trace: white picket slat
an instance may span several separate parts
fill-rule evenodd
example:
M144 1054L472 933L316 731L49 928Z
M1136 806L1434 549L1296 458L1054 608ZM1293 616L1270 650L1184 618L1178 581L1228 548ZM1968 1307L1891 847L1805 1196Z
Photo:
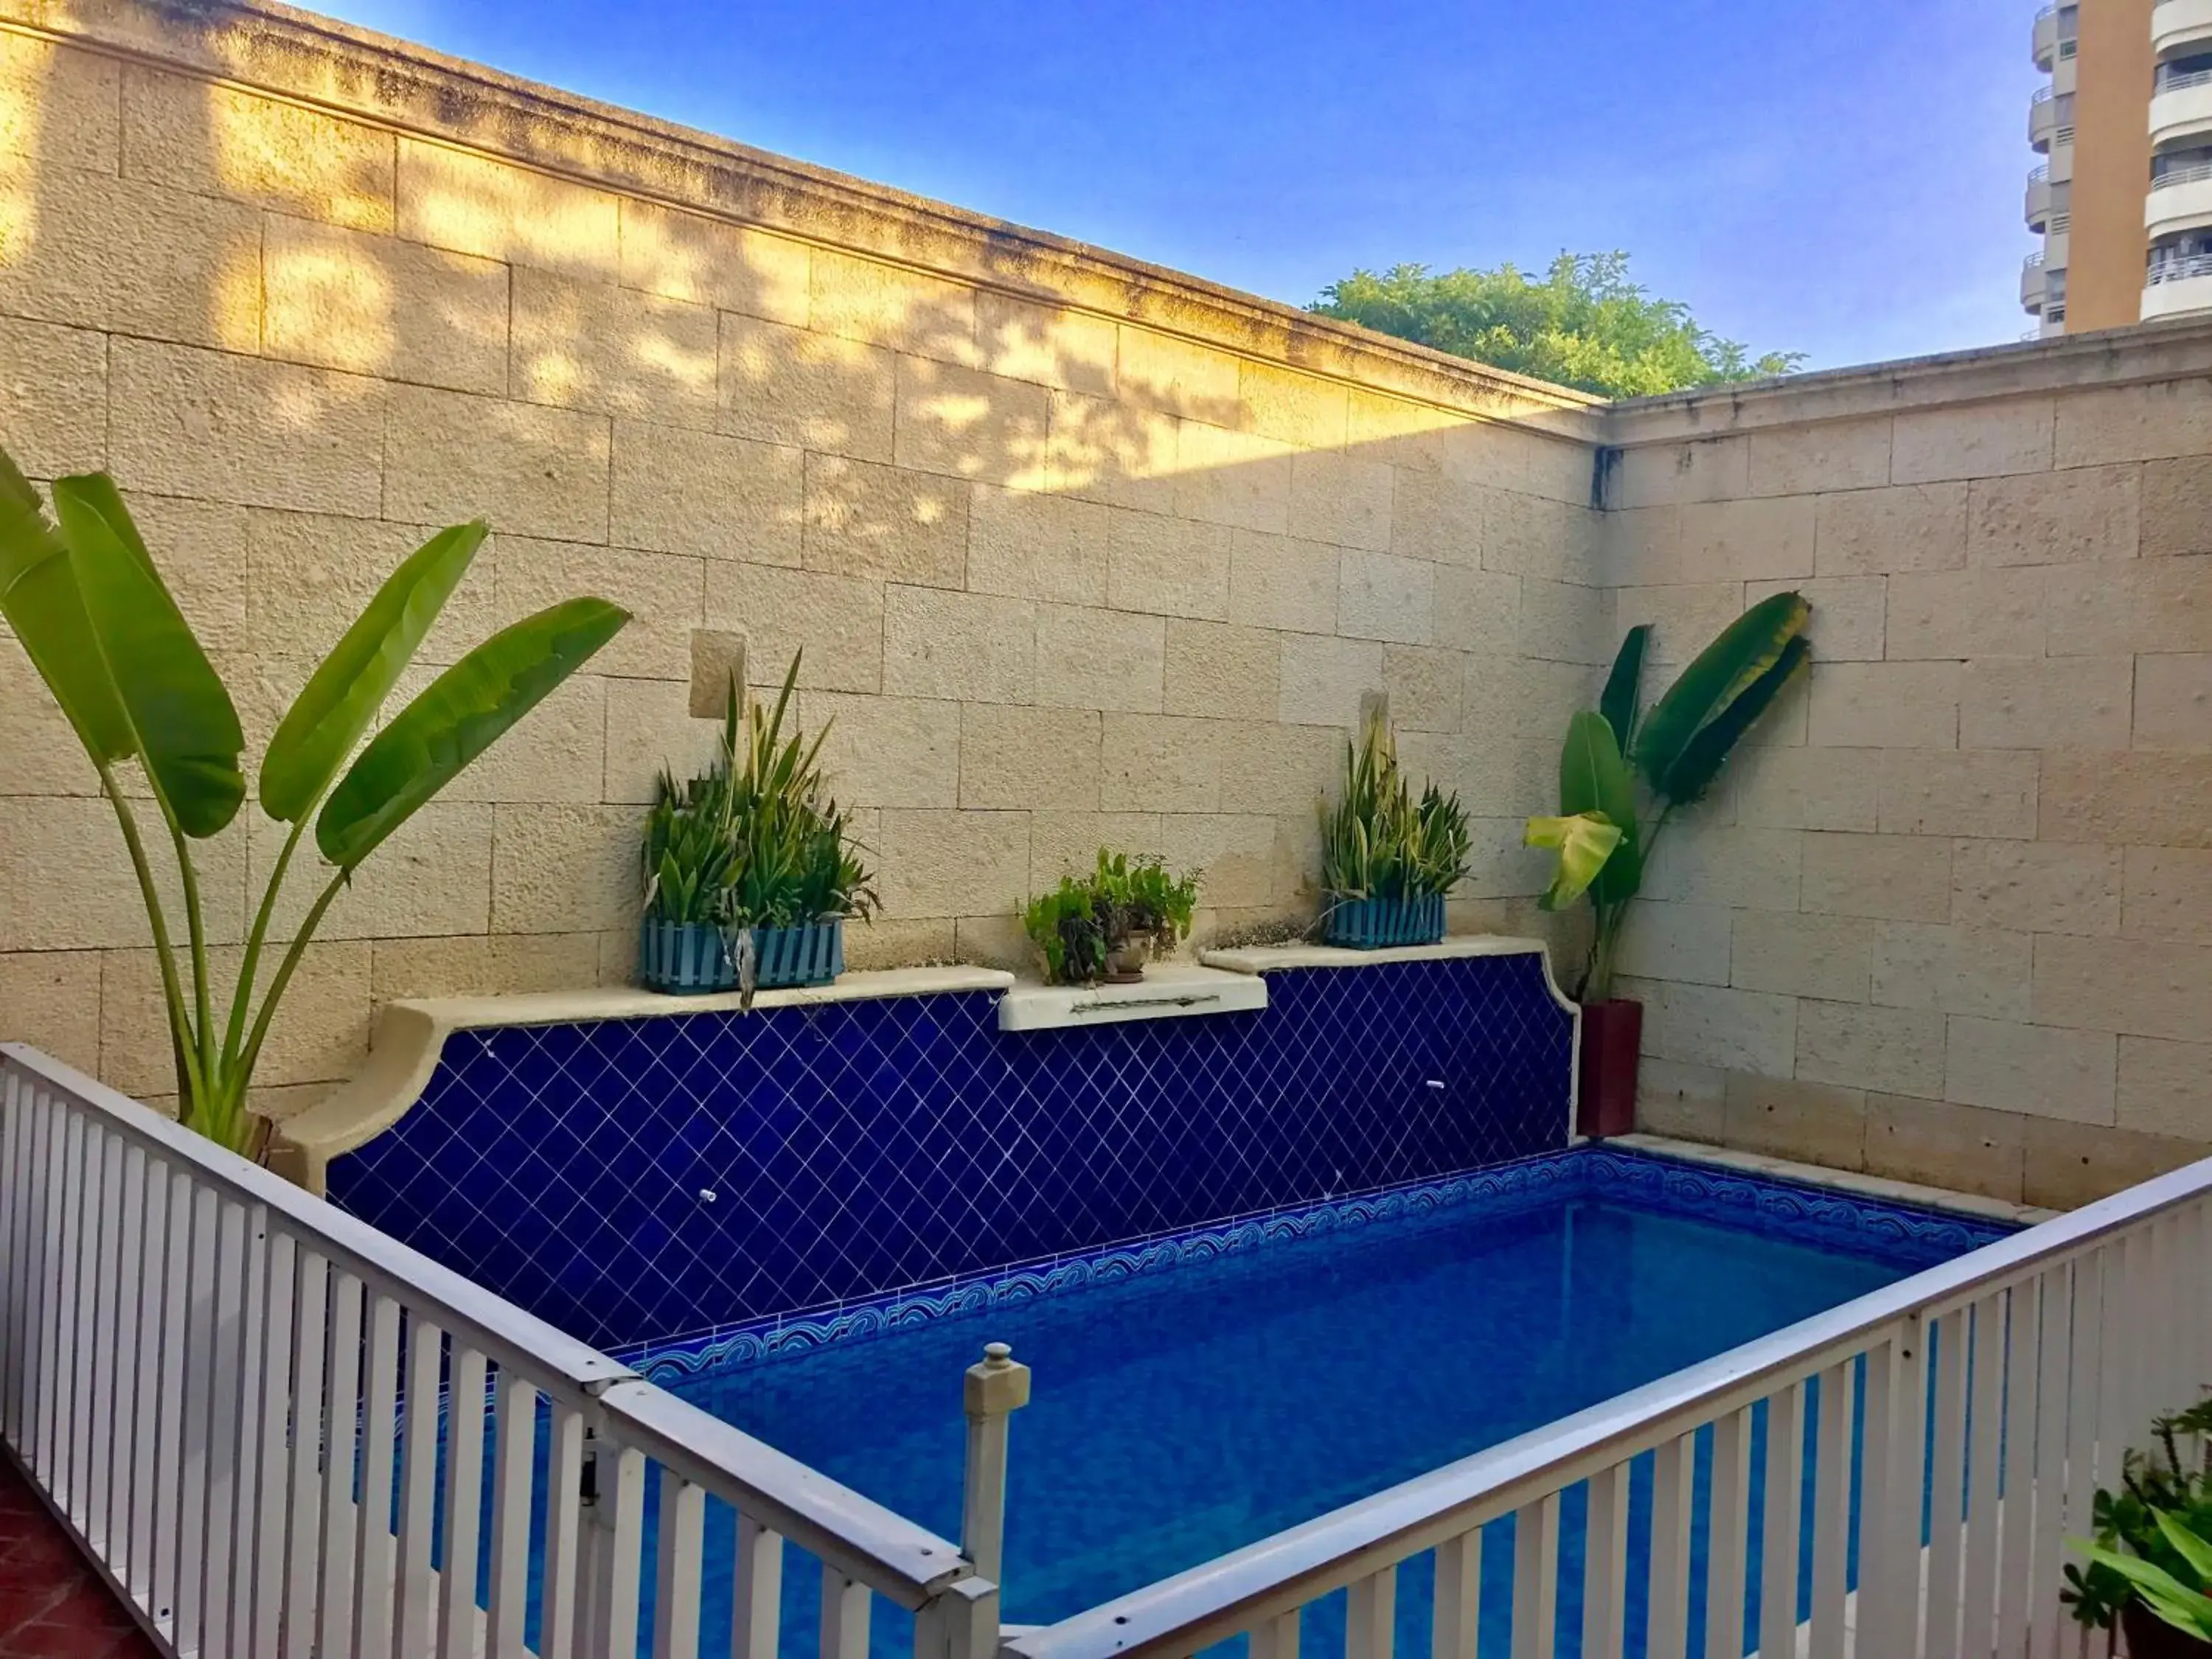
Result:
M1396 1577L1395 1566L1357 1578L1348 1588L1346 1610L1346 1659L1393 1659ZM839 1659L832 1654L825 1638L823 1659Z
M1742 1659L1747 1613L1749 1502L1753 1415L1747 1406L1720 1418L1714 1425L1706 1535L1705 1659Z
M1695 1433L1677 1437L1656 1448L1655 1456L1648 1594L1647 1659L1686 1659L1687 1645Z
M1590 1477L1585 1547L1583 1650L1584 1659L1620 1659L1625 1650L1627 1548L1631 1468L1624 1461Z
M491 1564L489 1598L489 1651L493 1659L524 1659L528 1600L531 1500L533 1474L537 1391L527 1378L503 1370L498 1380L495 1423ZM550 1538L547 1574L549 1604L553 1566ZM573 1586L567 1582L572 1565L563 1573L563 1590L573 1596ZM549 1632L544 1650L554 1653ZM569 1659L564 1644L561 1659Z
M444 1510L445 1541L436 1652L439 1659L471 1659L479 1628L477 1587L482 1557L482 1507L488 1373L486 1356L457 1340L453 1345L448 1397Z
M657 1568L653 1618L653 1659L697 1659L701 1642L705 1491L663 1471L660 1482L660 1504L656 1542Z
M397 1651L403 1656L428 1656L436 1642L439 1585L433 1568L433 1543L437 1523L438 1468L444 1334L434 1322L412 1321L405 1334L404 1419L399 1451L400 1480L393 1632Z
M1926 1641L1929 1654L1956 1651L1959 1639L1966 1470L1966 1384L1969 1364L1967 1314L1954 1310L1936 1321L1931 1360L1936 1369L1934 1443L1929 1474L1929 1535L1927 1556Z
M1552 1659L1555 1646L1560 1493L1554 1492L1516 1510L1514 1597L1511 1641L1512 1659Z
M1761 1545L1760 1653L1795 1653L1801 1549L1804 1384L1795 1382L1766 1400L1763 1512Z
M1480 1634L1482 1533L1480 1528L1445 1540L1436 1550L1431 1659L1477 1659ZM1291 1641L1296 1639L1296 1614L1290 1615Z
M1844 1659L1851 1478L1851 1449L1855 1361L1845 1360L1820 1373L1813 1503L1813 1566L1809 1659Z
M731 1659L775 1659L779 1646L785 1540L779 1534L740 1511L736 1526L731 1645ZM1294 1651L1281 1659L1297 1659Z

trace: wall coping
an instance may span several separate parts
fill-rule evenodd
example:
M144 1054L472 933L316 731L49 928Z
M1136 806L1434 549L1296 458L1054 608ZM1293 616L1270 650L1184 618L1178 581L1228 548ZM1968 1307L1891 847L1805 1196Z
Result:
M1436 944L1363 950L1302 942L1284 945L1237 946L1200 950L1198 959L1206 966L1254 975L1297 969L1353 969L1395 963L1526 954L1537 956L1547 992L1554 1004L1576 1018L1575 1042L1579 1054L1581 1006L1564 994L1553 973L1548 945L1540 939L1501 935L1468 934L1449 936ZM1575 1088L1579 1088L1579 1065Z
M744 1006L738 993L674 997L630 988L610 988L474 997L393 1000L377 1011L368 1059L361 1071L322 1101L276 1125L269 1159L270 1166L318 1196L325 1194L328 1162L387 1131L417 1102L434 1073L448 1036L461 1030L572 1024L727 1012ZM1016 982L1012 973L965 965L849 972L827 985L758 991L752 1002L755 1010L963 992L1004 992Z
M1713 438L1765 429L1924 410L2013 397L2212 375L2212 319L2189 319L1918 357L1625 400L1605 410L1606 444L1615 449Z
M402 132L482 151L533 169L1059 307L1096 313L1279 365L1571 441L1595 444L1604 398L1463 359L1050 233L984 216L514 76L271 0L0 0L0 25L235 85Z
M1804 1163L1743 1150L1639 1132L1610 1138L1591 1145L1625 1148L1752 1175L1778 1176L1805 1185L1820 1187L1879 1200L1892 1201L2028 1227L2055 1218L2061 1212L1960 1191Z

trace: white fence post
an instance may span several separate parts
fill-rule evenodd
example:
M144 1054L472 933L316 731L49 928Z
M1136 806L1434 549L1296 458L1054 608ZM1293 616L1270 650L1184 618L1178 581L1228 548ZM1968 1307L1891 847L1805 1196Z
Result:
M1027 1404L1030 1396L1030 1368L1012 1359L1007 1344L995 1342L986 1345L984 1358L965 1372L963 1398L968 1426L962 1549L980 1577L1001 1584L1010 1413Z

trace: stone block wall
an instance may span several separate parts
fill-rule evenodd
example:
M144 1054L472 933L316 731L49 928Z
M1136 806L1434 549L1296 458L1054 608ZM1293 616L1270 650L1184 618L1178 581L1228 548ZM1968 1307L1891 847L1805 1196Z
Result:
M377 855L326 920L264 1066L262 1105L283 1113L359 1064L374 1004L397 996L520 990L625 979L634 957L636 836L657 769L704 760L724 663L770 683L802 645L800 720L836 725L825 753L879 869L884 918L848 942L854 963L1021 957L1014 908L1106 841L1201 871L1207 935L1310 913L1317 799L1365 696L1387 693L1412 764L1458 789L1477 816L1478 855L1455 922L1528 930L1541 865L1517 847L1521 816L1549 802L1554 734L1607 651L1590 402L1056 240L557 95L300 14L131 0L0 0L0 439L34 477L111 470L240 705L252 758L306 677L390 568L436 526L481 514L495 530L402 694L495 628L572 592L601 592L636 613L617 642ZM112 815L19 648L0 638L0 1029L155 1100L172 1086L154 963ZM280 836L252 805L200 853L217 969L232 969Z
M2172 329L1806 380L1729 399L1684 397L1617 407L1606 550L1619 625L1653 622L1658 657L1674 664L1748 599L1789 584L1813 599L1816 668L1710 802L1669 830L1626 940L1626 989L1647 1003L1643 1121L1648 1128L2040 1204L2070 1205L2204 1153L2212 1132L2212 432L2204 331Z

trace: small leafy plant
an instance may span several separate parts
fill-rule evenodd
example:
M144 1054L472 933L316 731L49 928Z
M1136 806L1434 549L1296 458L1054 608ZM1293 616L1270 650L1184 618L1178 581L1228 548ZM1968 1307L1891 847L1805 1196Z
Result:
M252 923L225 1015L219 1013L199 878L190 843L216 836L233 823L247 794L242 730L230 696L167 589L112 480L104 473L62 478L53 485L54 522L15 462L0 451L0 610L82 744L114 810L148 915L170 1030L181 1121L234 1152L258 1153L266 1124L246 1107L247 1091L283 994L323 917L368 855L624 626L629 614L599 598L573 598L500 631L444 672L355 752L489 532L481 521L441 531L401 563L314 672L276 727L258 768L258 805L271 821L289 826ZM333 870L291 939L256 1008L255 994L283 883L311 820L316 848ZM136 760L173 848L185 927L183 965L144 838L118 770Z
M1194 875L1172 876L1157 856L1132 860L1101 847L1095 872L1085 878L1064 877L1055 890L1031 899L1024 913L1024 927L1044 959L1048 983L1093 984L1109 970L1111 957L1170 951L1189 932L1199 890Z
M2098 1490L2093 1501L2094 1541L2075 1540L2087 1565L2068 1565L2062 1597L2077 1622L2088 1628L2112 1632L2132 1606L2203 1641L2212 1641L2212 1396L2187 1410L2154 1421L2154 1453L2130 1449L2123 1457L2120 1491Z
M1651 629L1648 623L1630 629L1612 666L1597 708L1571 717L1559 763L1559 815L1528 818L1523 844L1553 849L1559 854L1553 881L1540 902L1547 911L1568 908L1587 892L1596 912L1589 951L1576 994L1578 1001L1601 1002L1608 999L1620 937L1647 864L1673 811L1705 798L1739 741L1810 663L1809 604L1797 592L1784 592L1759 602L1721 632L1647 713L1639 709L1642 667ZM1639 818L1638 778L1656 811Z
M802 654L794 655L772 708L742 696L733 678L729 687L720 752L709 770L681 784L664 768L646 827L641 863L647 915L669 922L709 925L729 932L795 927L839 917L866 919L878 908L872 873L862 862L848 817L827 789L817 757L831 726L827 721L809 744L797 730L784 730Z
M1455 793L1446 797L1431 781L1417 799L1400 767L1391 729L1380 711L1370 711L1357 744L1347 741L1343 787L1336 803L1322 802L1322 885L1332 903L1371 898L1394 900L1444 895L1468 873L1471 844L1467 817Z

